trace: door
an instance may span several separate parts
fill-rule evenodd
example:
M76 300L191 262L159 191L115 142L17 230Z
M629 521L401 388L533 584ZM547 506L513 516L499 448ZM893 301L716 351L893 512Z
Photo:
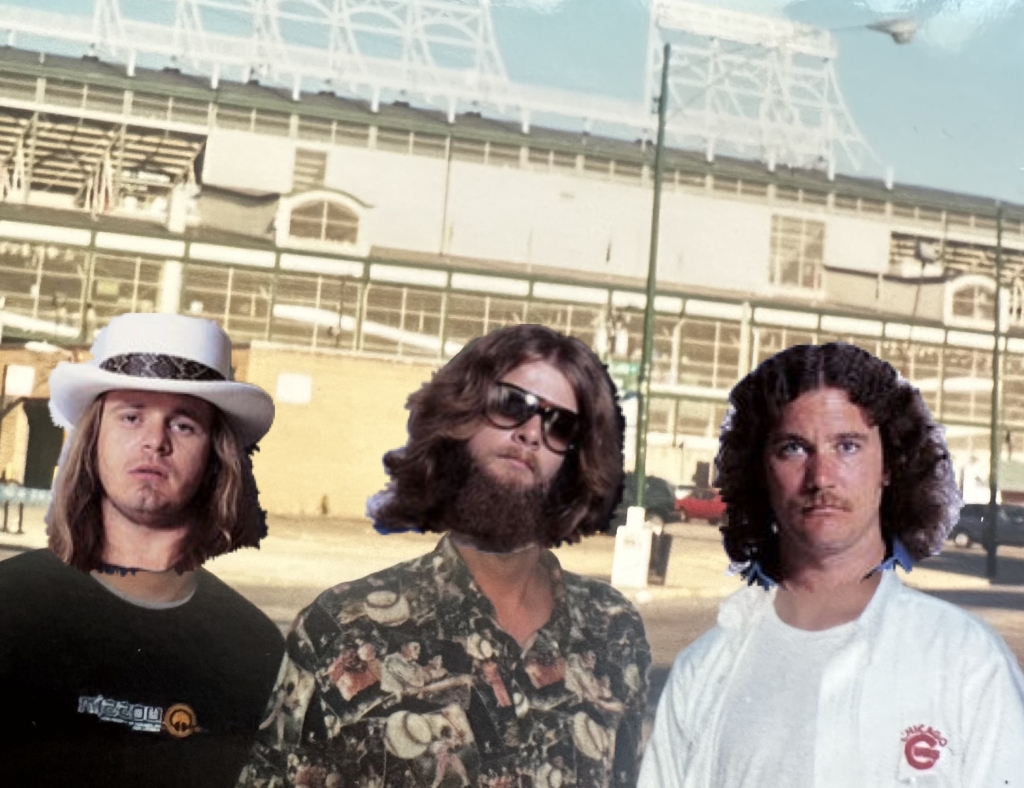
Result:
M24 486L35 489L51 489L54 472L58 462L63 442L63 430L53 424L49 413L47 400L37 399L29 399L24 402L23 406L28 420L29 432L24 482Z

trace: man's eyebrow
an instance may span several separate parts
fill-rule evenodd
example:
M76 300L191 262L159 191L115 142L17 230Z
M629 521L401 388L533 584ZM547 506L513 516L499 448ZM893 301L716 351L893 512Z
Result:
M770 435L768 442L772 445L791 441L805 444L810 442L806 437L798 433L790 432L781 432ZM828 436L831 441L856 440L867 440L869 436L868 433L859 431L845 431Z
M768 443L775 444L787 442L793 442L806 443L809 441L804 436L798 433L790 432L776 432L769 435Z
M203 413L198 407L190 405L179 405L170 410L168 416L172 418L183 416L198 422L203 423L209 419L204 418ZM124 400L112 404L113 410L144 410L150 407L146 402L133 400Z
M200 423L205 423L212 420L212 415L210 418L204 417L203 413L200 409L193 406L185 405L178 406L171 410L169 416L172 418L180 416L184 416Z
M133 409L141 409L147 406L142 401L126 400L122 400L118 401L112 402L107 401L107 405L114 410Z

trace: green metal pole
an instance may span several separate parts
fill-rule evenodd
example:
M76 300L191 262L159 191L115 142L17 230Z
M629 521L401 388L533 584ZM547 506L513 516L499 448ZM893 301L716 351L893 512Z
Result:
M997 526L999 510L997 503L999 484L999 470L1001 447L999 418L1000 394L1001 293L1002 289L1002 229L1003 207L999 205L997 212L995 263L995 316L993 334L994 341L992 355L992 383L990 429L990 495L988 516L983 535L987 555L986 566L986 575L990 582L995 579L997 572Z
M642 356L638 379L638 415L636 433L636 452L634 476L636 484L636 506L644 506L646 479L646 456L649 413L650 373L653 346L654 304L656 293L656 285L660 214L666 117L668 98L668 79L671 48L667 43L663 51L663 63L660 94L658 105L658 131L655 157L654 190L644 324Z

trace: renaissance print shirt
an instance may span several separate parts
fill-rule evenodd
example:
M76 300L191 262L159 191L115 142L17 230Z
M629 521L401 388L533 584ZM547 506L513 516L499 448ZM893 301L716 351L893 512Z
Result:
M563 788L631 788L637 781L642 720L647 698L650 651L638 611L620 594L602 582L563 572L554 555L546 550L543 560L556 588L553 615L525 650L499 626L494 608L480 590L447 535L432 553L327 591L300 614L287 641L287 652L251 760L240 777L239 786L305 786L309 788Z

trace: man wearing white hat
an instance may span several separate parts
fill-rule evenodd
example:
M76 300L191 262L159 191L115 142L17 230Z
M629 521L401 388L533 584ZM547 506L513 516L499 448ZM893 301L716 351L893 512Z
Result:
M0 562L0 694L6 711L0 719L0 783L14 785L229 785L240 767L271 689L284 646L280 631L256 607L200 567L205 560L243 546L256 546L266 530L248 455L273 423L273 401L263 389L231 380L231 343L216 323L177 315L127 314L115 318L96 338L89 363L60 363L49 378L53 421L69 431L47 517L51 547Z

